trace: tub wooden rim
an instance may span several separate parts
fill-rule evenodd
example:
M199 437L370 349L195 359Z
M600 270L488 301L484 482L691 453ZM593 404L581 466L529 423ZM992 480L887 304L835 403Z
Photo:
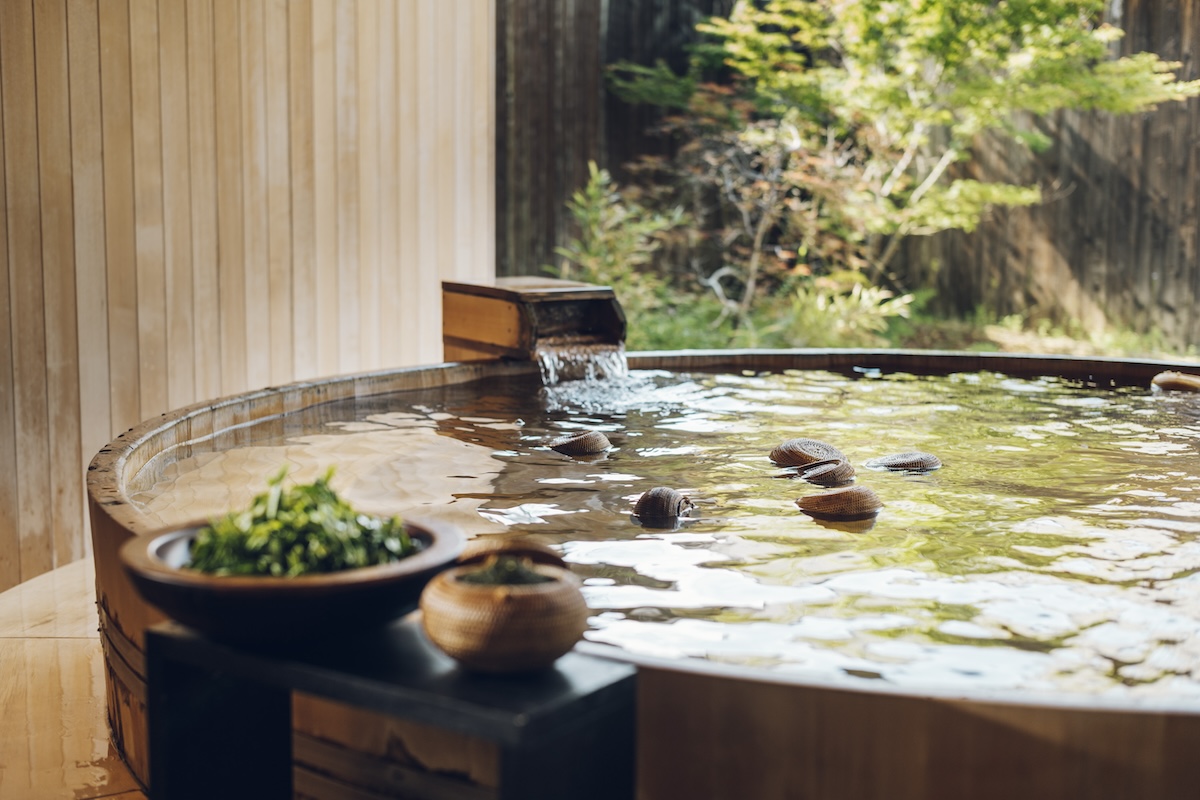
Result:
M965 691L898 685L881 680L872 684L854 682L848 677L844 679L825 676L807 676L800 672L785 672L689 657L674 658L631 652L615 645L585 640L576 644L576 650L596 657L620 661L666 673L688 673L716 679L751 682L862 696L885 695L891 697L934 702L1035 708L1053 711L1152 714L1195 717L1200 715L1200 697L1181 697L1177 695L1147 696L1133 698L1077 693L1051 694L1049 690L1021 689L1008 690L973 688Z
M684 350L635 352L628 355L630 369L671 369L677 371L723 371L732 369L777 370L824 370L846 372L879 370L927 375L942 375L964 372L990 371L1020 377L1052 376L1083 381L1109 387L1143 385L1149 388L1152 376L1167 369L1200 374L1200 361L1040 354L899 349L801 349Z
M95 455L88 466L87 487L89 502L93 508L135 534L148 534L159 526L132 503L126 489L126 478L135 474L151 460L181 446L204 441L222 432L249 426L330 402L465 383L489 377L537 374L538 368L530 362L497 360L465 363L448 363L331 377L326 379L299 382L247 392L187 406L145 421L118 436ZM142 451L156 444L155 452L147 454Z

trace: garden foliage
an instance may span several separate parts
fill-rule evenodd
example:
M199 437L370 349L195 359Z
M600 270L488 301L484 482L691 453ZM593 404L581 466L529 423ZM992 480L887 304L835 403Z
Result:
M726 344L758 346L864 345L881 343L890 321L907 314L914 297L892 266L904 238L952 229L973 230L989 207L1039 203L1040 187L981 181L968 177L972 143L982 133L1006 135L1035 148L1049 144L1017 119L1067 108L1133 113L1200 93L1200 82L1175 81L1172 64L1146 53L1116 59L1111 50L1122 32L1102 22L1104 0L771 0L738 3L728 18L712 18L699 27L706 38L693 51L688 74L676 75L664 65L617 64L612 71L612 87L624 100L664 107L660 132L671 138L671 154L629 168L651 191L618 194L606 172L593 168L590 182L570 203L582 233L560 252L566 268L617 286L632 316L634 345L642 307L663 306L677 313L654 316L657 326L688 325L655 333L653 346L698 346L696 336Z

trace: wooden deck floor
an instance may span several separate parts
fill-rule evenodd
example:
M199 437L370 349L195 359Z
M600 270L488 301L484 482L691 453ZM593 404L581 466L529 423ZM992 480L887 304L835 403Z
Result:
M27 800L94 800L101 797L116 800L145 800L146 796L110 744L105 715L105 692L101 647L95 603L94 568L90 558L49 572L0 594L0 797Z

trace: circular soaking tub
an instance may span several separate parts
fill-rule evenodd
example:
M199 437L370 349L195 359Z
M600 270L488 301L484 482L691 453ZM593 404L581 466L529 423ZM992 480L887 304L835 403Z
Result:
M295 441L321 461L325 425L375 436L345 457L358 466L356 503L384 502L381 487L406 486L407 500L481 535L539 525L584 578L596 618L584 651L638 663L638 797L989 798L1033 797L1172 798L1192 796L1200 779L1200 693L1193 691L1190 622L1153 613L1200 594L1187 561L1200 528L1198 435L1187 403L1167 445L1041 449L1016 447L987 422L991 390L1033 397L1048 416L1009 423L1020 442L1073 442L1107 393L1149 395L1150 378L1163 370L1196 368L1162 361L901 351L824 350L641 353L629 356L630 368L653 376L671 397L661 427L695 438L710 435L712 416L692 418L677 409L729 409L732 396L786 409L787 418L764 437L785 429L851 443L860 483L878 485L885 504L878 527L817 526L791 504L798 495L821 490L771 468L752 433L735 430L731 467L709 460L704 448L669 447L621 430L607 463L574 462L545 448L534 424L497 414L497 385L538 379L532 363L499 361L441 365L296 384L192 406L139 425L100 451L89 469L89 495L111 723L116 743L140 777L146 774L142 633L161 617L141 601L124 575L116 552L127 538L157 531L174 516L231 503L229 491L208 492L212 483L253 483L278 467L280 441ZM1112 486L1080 487L1070 465L1094 459L1144 473L1159 455L1172 464L1118 497L1136 533L1097 543L1051 512L1023 520L1000 551L989 537L939 538L945 530L985 528L1006 508L1031 506L1039 490L1027 475L1047 463L1069 503L1086 503L1099 528L1114 512ZM954 415L956 400L911 400L924 376L977 376L994 377L973 383L970 441L939 440L945 465L934 477L881 474L861 468L873 439L922 449L921 427ZM634 456L686 459L674 478L685 481L689 458L698 470L726 471L711 484L682 483L698 506L676 529L641 531L620 507L650 485L628 474ZM475 410L457 417L426 407L397 413L397 402L434 390L477 399ZM700 569L723 580L704 586L714 610L654 599L654 592L685 585ZM1160 625L1152 656L1130 659L1129 631ZM604 413L577 404L559 432L605 423ZM852 394L893 380L908 399L863 401ZM849 558L856 588L836 590L825 565ZM1145 603L1109 613L1100 596L1117 591L1146 595ZM637 571L668 543L691 562ZM718 376L704 395L672 387L675 376ZM440 462L456 482L448 491L428 488L428 465ZM1105 430L1136 431L1153 409L1139 407ZM933 489L945 492L939 529L911 521L934 513ZM956 574L962 552L988 566L982 576ZM913 559L946 564L940 583L922 576ZM561 491L579 499L574 515L547 509ZM1147 575L1124 574L1131 551L1155 566ZM767 628L783 630L764 650L744 644ZM1081 688L1059 691L1045 676L1068 672ZM554 478L528 476L550 459L566 459ZM884 415L882 433L854 433L862 419ZM768 547L789 549L789 559L768 563L757 554ZM1155 550L1184 549L1179 566L1164 565ZM732 582L721 559L755 567ZM780 611L786 619L766 619L745 610L758 604ZM1163 522L1140 521L1154 504L1170 506ZM233 466L208 457L235 449L247 456ZM917 652L928 654L930 669L910 680ZM899 631L903 619L918 619L919 640ZM1081 589L1066 593L1050 582L1064 574ZM624 555L602 557L617 530ZM837 653L822 642L841 637L851 649ZM1063 408L1077 415L1077 430L1057 418ZM1004 570L1035 575L1033 581L1012 581ZM173 482L185 461L194 480ZM404 438L406 425L436 435ZM971 471L969 484L952 485L954 474ZM1022 684L1005 682L1012 672L1032 675ZM907 599L933 585L918 608ZM386 452L397 442L407 448L402 459ZM593 487L607 482L620 486L605 496ZM975 653L970 665L954 659L959 651ZM346 404L357 409L355 422L344 421ZM1081 388L1054 394L1055 382ZM501 508L509 496L529 501ZM1161 583L1175 594L1151 595ZM1068 615L1074 628L1053 628Z

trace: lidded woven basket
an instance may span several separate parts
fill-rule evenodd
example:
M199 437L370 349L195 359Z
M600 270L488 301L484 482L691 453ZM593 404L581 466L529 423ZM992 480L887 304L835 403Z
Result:
M469 670L484 672L522 672L547 668L575 645L587 627L588 610L581 591L581 582L548 547L506 538L491 544L484 542L474 543L464 553L458 565L434 577L423 591L420 602L424 630L434 644ZM472 582L486 575L497 574L498 567L513 566L500 560L514 560L525 579L541 581L528 583Z
M798 499L797 504L805 513L819 519L846 521L862 520L874 517L882 507L882 503L876 493L868 487L855 485L831 489L825 492L806 496Z

